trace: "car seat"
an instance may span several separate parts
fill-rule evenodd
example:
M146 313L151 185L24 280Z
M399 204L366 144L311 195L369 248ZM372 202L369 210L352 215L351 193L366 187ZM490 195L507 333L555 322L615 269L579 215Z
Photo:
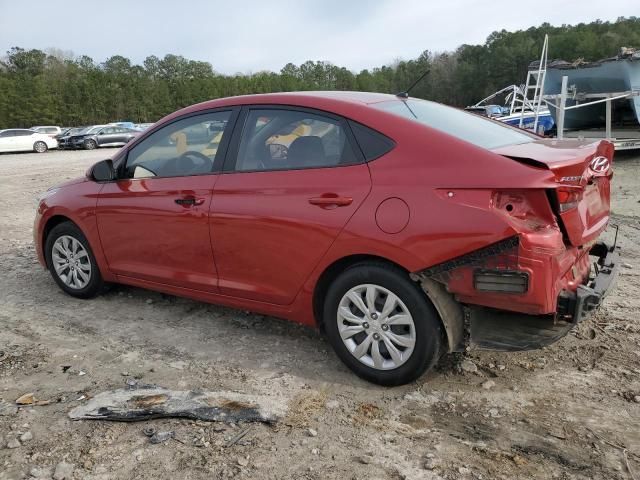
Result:
M326 153L321 138L317 136L304 136L296 139L292 142L288 150L287 164L292 168L298 168L316 166L323 166L326 162Z

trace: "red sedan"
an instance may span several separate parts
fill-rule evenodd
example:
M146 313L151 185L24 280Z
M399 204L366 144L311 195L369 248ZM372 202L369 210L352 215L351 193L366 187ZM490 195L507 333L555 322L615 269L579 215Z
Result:
M324 329L337 354L355 373L372 382L392 386L414 380L434 364L443 353L463 350L468 346L506 350L530 349L555 341L598 306L612 284L618 269L616 246L596 241L609 222L612 145L606 141L550 140L433 102L382 94L345 92L305 92L224 98L191 106L166 117L121 149L113 159L97 163L83 177L49 189L38 205L34 233L39 259L66 293L84 299L98 294L105 282L122 283L289 319Z

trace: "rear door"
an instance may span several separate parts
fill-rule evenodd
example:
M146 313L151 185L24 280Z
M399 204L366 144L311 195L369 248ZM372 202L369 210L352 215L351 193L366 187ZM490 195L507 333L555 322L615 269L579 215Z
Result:
M37 140L35 137L36 133L30 130L14 130L14 134L13 139L14 150L21 151L26 151L33 150L33 145Z
M225 165L225 171L215 185L211 213L211 233L218 271L220 292L227 295L283 305L291 303L309 275L370 191L370 175L345 121L327 114L303 109L254 107L244 109L241 121L244 128L237 128Z
M118 140L117 127L104 127L96 134L97 141L100 146L107 146L117 144Z
M156 283L209 292L217 292L217 273L212 250L209 225L209 212L212 192L221 166L216 163L226 148L224 135L232 128L233 110L224 110L189 116L156 130L128 151L126 160L118 169L119 180L104 185L97 202L97 220L102 246L110 268L117 275ZM206 147L207 139L201 144L188 143L185 150L179 150L171 138L196 125L207 124L212 121L222 122L225 127L221 148L210 156L200 152Z

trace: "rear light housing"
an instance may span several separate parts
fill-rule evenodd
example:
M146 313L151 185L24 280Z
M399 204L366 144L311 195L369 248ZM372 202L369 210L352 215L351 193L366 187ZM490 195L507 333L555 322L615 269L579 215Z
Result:
M584 191L581 187L560 187L556 189L556 194L558 202L558 207L559 213L564 213L571 210L576 208L582 199Z

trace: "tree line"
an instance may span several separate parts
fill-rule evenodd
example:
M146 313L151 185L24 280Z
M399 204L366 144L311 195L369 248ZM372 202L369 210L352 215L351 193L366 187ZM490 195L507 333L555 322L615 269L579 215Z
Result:
M179 55L169 54L161 58L149 56L139 65L120 55L114 55L101 64L86 55L76 56L56 51L28 50L13 46L0 61L0 128L53 124L68 126L93 124L119 120L139 122L153 122L178 108L209 99L242 94L301 90L356 90L395 93L405 89L427 69L430 74L411 91L411 95L461 107L473 103L506 85L523 83L530 62L538 59L545 34L550 34L549 58L596 60L617 55L620 46L640 47L640 17L623 17L613 22L600 21L555 27L547 23L515 32L497 31L488 36L483 45L462 45L450 52L433 52L426 50L417 58L357 72L322 61L308 61L299 65L287 64L278 72L265 71L249 74L226 75L217 73L211 63L186 59Z

